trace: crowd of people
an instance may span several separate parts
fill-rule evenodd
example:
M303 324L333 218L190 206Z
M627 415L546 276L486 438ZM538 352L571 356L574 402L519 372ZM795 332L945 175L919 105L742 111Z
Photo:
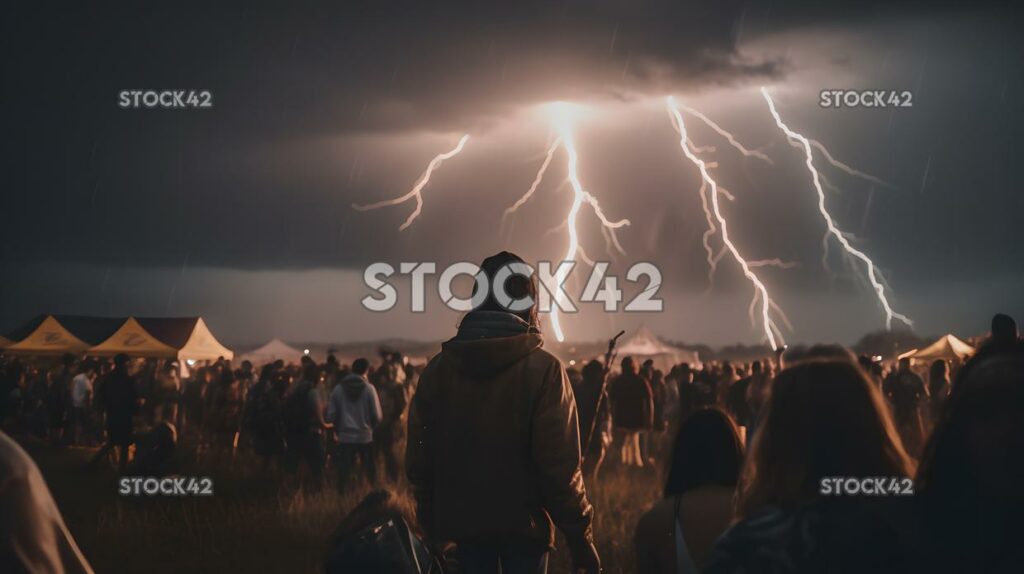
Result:
M347 483L357 459L363 472L373 479L377 460L381 460L391 481L400 475L399 441L404 435L404 415L419 372L398 353L382 353L381 363L373 368L367 359L357 359L350 365L340 364L331 354L322 365L305 356L299 364L269 363L256 370L248 360L234 368L229 360L221 359L184 371L176 360L132 359L122 354L108 359L67 355L57 359L27 360L13 356L0 356L0 427L10 433L32 435L61 447L99 447L90 463L93 467L113 458L122 474L130 470L156 475L174 471L177 450L185 444L201 463L213 466L231 463L240 451L259 457L265 470L273 466L312 477L311 486L316 486L329 456L339 462L339 486Z
M331 356L321 365L306 357L300 364L238 365L222 360L193 369L184 381L175 362L65 358L49 368L8 357L1 359L3 428L33 434L58 445L100 446L93 464L115 457L122 473L132 464L143 474L172 473L175 448L188 444L204 464L221 465L246 451L316 489L332 467L343 493L356 479L389 486L368 496L341 524L325 563L327 572L545 572L560 530L576 572L600 572L600 556L594 541L594 509L586 489L608 473L654 473L664 480L663 497L634 525L637 572L1001 572L1019 569L1024 472L1024 348L1013 320L1002 314L993 319L991 337L970 360L915 365L905 358L889 366L836 345L793 349L747 363L724 361L673 365L667 372L627 356L613 366L609 356L568 371L543 345L535 307L512 313L490 297L461 320L457 333L425 367L411 367L397 354L384 354L376 367L363 358L344 366ZM513 299L536 294L536 283L515 275L505 285ZM825 488L850 479L878 484L871 496ZM416 505L412 515L394 503L393 491L407 483ZM481 269L491 276L518 257L505 252L485 260Z

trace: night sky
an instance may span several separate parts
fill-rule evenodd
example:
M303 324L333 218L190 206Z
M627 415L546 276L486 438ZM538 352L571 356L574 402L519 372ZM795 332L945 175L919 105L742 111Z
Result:
M818 3L811 11L781 2L356 2L237 8L93 9L9 8L3 22L3 200L0 209L0 327L5 331L38 313L202 315L227 343L256 343L275 336L294 341L350 341L397 337L426 340L450 337L459 316L429 298L427 314L362 311L362 269L372 261L474 261L505 248L531 261L561 257L566 233L544 234L562 220L570 202L564 156L558 155L535 197L518 212L509 241L496 234L503 210L529 187L553 134L544 104L569 100L583 109L575 125L581 178L611 218L633 221L618 234L627 253L612 268L621 276L633 261L654 261L664 272L665 313L610 316L593 307L565 322L570 339L596 339L644 322L669 339L718 344L760 341L746 316L752 290L731 260L723 258L709 294L697 171L682 155L663 106L667 94L699 110L772 158L774 166L738 155L720 136L688 117L695 144L716 147L714 176L737 197L723 205L735 243L750 259L779 258L799 263L797 268L758 271L794 324L786 340L851 342L885 323L872 292L832 246L828 273L822 266L823 225L802 155L778 131L757 88L766 85L790 127L825 144L837 158L892 184L876 186L818 163L837 190L827 190L827 203L838 224L885 271L894 307L916 320L918 333L981 334L996 310L1024 317L1024 251L1019 240L1024 204L1019 182L1024 72L1019 24L1005 3ZM404 195L434 155L451 148L464 132L472 136L463 153L443 164L426 189L423 213L407 231L397 232L413 204L360 213L350 206ZM914 101L910 109L823 109L817 104L821 89L910 90ZM213 109L121 109L117 93L131 89L210 90ZM606 256L595 218L585 212L580 217L581 239L591 257Z

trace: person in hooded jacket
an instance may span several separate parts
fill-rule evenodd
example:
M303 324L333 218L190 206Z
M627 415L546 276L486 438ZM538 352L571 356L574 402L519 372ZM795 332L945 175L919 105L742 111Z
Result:
M409 411L406 469L416 502L418 519L434 548L453 543L461 571L470 574L502 572L506 574L547 572L548 553L555 541L555 527L562 531L571 554L574 572L599 572L600 562L592 541L592 511L582 476L577 410L569 379L559 359L542 349L543 340L537 322L535 276L516 255L504 251L483 261L474 292L474 309L465 315L454 338L446 342L423 371ZM513 272L499 285L494 279L505 266Z
M339 384L335 386L328 401L327 414L328 422L333 423L338 444L337 448L338 486L340 492L344 492L351 479L357 456L362 469L371 483L376 481L376 467L374 458L374 428L378 426L382 419L381 406L376 389L368 381L366 375L370 364L364 357L353 361L351 373L344 377Z

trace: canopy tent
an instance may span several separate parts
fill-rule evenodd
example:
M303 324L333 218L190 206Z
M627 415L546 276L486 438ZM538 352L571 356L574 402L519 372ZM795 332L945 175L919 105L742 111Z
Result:
M962 360L974 354L975 349L966 343L951 334L946 334L931 344L921 349L914 349L899 355L899 359L906 358L911 358L912 360L927 361L941 359L949 360L956 359Z
M299 363L304 355L303 350L297 349L280 340L275 338L258 348L250 351L238 357L240 361L247 360L257 366L281 360L287 363Z
M617 350L619 359L631 355L636 361L638 366L649 359L653 360L655 367L667 373L674 365L685 362L695 365L699 363L699 355L694 351L690 351L669 345L660 340L648 327L642 325L636 332L618 345Z
M178 358L178 350L159 340L150 333L134 318L128 318L116 332L103 342L89 349L87 354L108 357L120 354L136 357Z
M0 350L2 350L11 344L12 344L12 341L3 336L0 336Z
M176 357L183 360L215 360L219 358L231 359L235 356L232 351L220 343L214 336L201 317L183 317L179 318L137 318L138 323L144 331L156 338L160 342L165 344L176 350Z
M99 342L105 340L123 324L125 320L120 318L92 317L61 315L43 315L37 317L7 337L14 342L10 344L4 349L5 353L33 355L42 355L81 354Z

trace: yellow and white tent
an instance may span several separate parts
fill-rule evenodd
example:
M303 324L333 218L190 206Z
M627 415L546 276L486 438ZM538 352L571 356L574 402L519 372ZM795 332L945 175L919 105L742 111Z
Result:
M158 339L141 326L136 318L128 318L120 328L106 340L88 350L89 355L110 357L120 354L137 357L178 358L178 350Z
M17 340L4 349L5 353L32 355L59 355L67 353L80 354L86 351L98 342L105 339L123 323L124 319L100 317L90 317L55 315L45 315L36 318L20 330L19 335L10 337Z
M951 334L946 334L931 344L921 349L914 349L899 355L900 359L909 357L913 360L922 361L929 361L939 359L943 359L947 360L958 359L962 360L974 354L975 349L963 341Z
M219 358L232 359L235 354L216 339L201 317L183 317L179 318L137 318L139 325L147 332L163 343L175 349L177 358L184 360L215 360Z

